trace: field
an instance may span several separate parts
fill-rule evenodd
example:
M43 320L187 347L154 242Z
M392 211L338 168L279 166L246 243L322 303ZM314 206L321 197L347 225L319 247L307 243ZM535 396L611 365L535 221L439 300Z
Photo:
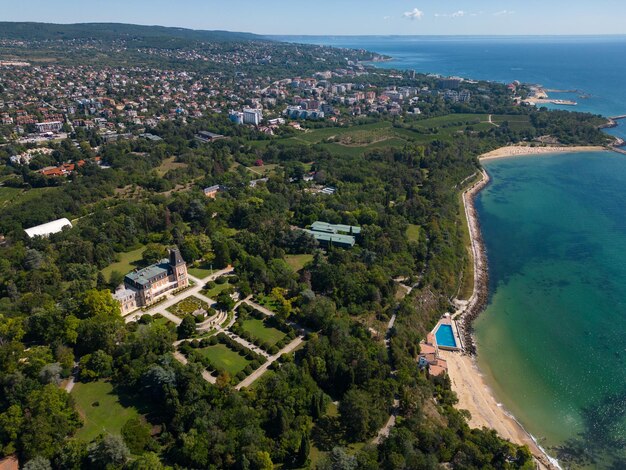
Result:
M419 225L409 224L406 231L407 240L415 242L419 241L420 226Z
M279 139L280 143L284 145L321 145L337 156L357 156L368 150L391 147L401 148L408 143L428 143L436 139L447 141L451 140L457 135L467 131L478 131L489 130L506 121L512 129L519 130L531 127L527 116L493 115L491 124L487 114L451 114L433 118L410 121L404 121L401 126L395 128L391 121L384 121L368 124L354 125L347 127L331 127L307 130L296 135ZM258 141L251 144L256 147L266 147L270 141Z
M283 338L285 337L285 333L277 329L265 326L264 321L257 319L248 319L243 321L243 329L251 334L255 338L257 338L263 342L272 346L279 342Z
M38 197L44 193L51 193L59 188L35 188L27 190L10 187L0 186L0 207L12 204L29 201Z
M84 422L83 426L77 433L77 437L90 442L101 433L107 433L119 435L122 427L128 419L138 416L139 412L135 407L121 405L119 396L115 394L111 382L100 381L85 383L76 383L71 393L76 402L77 408ZM94 406L95 402L99 404Z
M243 370L250 362L244 357L233 351L223 344L219 343L219 344L196 350L208 357L214 365L227 371L232 376Z
M157 173L162 177L169 171L174 169L183 168L189 166L185 163L179 162L175 162L176 158L177 157L173 156L163 160L160 166L156 168Z
M313 255L309 254L300 254L298 255L288 255L284 257L288 265L295 271L299 271L303 268L305 264L313 260Z
M208 312L209 306L207 303L200 299L194 296L190 296L167 308L166 310L180 318L182 318L187 315L190 314L199 309L203 309Z
M102 270L103 275L107 281L109 280L112 272L117 271L124 275L134 270L137 266L137 262L142 259L142 254L146 247L142 246L139 248L132 251L120 254L120 259Z

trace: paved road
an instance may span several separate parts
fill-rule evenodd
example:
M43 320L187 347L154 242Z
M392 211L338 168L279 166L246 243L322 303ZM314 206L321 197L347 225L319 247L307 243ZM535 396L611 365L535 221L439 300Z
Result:
M238 384L234 387L238 390L248 387L264 374L272 363L276 361L283 354L291 352L303 342L304 337L300 336L295 339L276 354L270 357L267 362L257 369L245 379Z
M273 311L256 303L251 300L251 296L250 296L243 300L243 302L256 309L268 316L273 316L276 314Z
M394 399L393 405L392 412L387 422L384 427L380 429L376 437L372 441L373 444L379 444L383 439L389 435L391 428L396 424L396 418L398 410L400 404L398 399Z

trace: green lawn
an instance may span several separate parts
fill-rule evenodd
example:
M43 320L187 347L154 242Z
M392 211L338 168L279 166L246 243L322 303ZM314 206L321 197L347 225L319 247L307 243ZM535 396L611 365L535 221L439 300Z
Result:
M112 272L117 271L124 275L130 272L136 268L138 263L142 258L142 254L145 249L145 245L141 247L129 252L119 254L119 261L113 263L101 271L107 281L109 280Z
M197 310L201 308L208 312L209 306L207 303L200 299L194 296L190 296L183 299L177 303L167 308L166 310L180 318L183 318L185 315L190 314Z
M243 370L250 362L244 357L233 351L223 344L219 343L218 344L197 350L209 358L213 364L220 368L225 370L232 376Z
M71 393L76 402L77 408L84 422L83 426L77 433L77 437L87 441L91 441L102 433L107 433L119 435L122 427L128 419L138 416L139 412L136 408L123 406L120 402L119 396L115 394L111 383L100 380L95 382L83 383L77 382ZM94 406L97 401L98 405Z
M204 265L199 265L201 266L197 267L188 268L188 272L190 275L200 279L203 279L209 276L215 272L216 272L216 270L212 270L211 271L210 266Z
M230 283L226 282L222 284L216 284L215 288L203 290L203 294L212 299L215 299L216 296L224 290L230 287L232 287Z
M254 337L259 339L263 342L273 346L286 336L282 331L266 326L262 320L251 318L243 321L243 330L249 332Z
M284 257L287 263L293 270L297 272L303 268L305 264L313 260L313 254L300 254L296 255L288 255Z
M406 231L407 240L416 242L419 241L420 226L418 225L413 224L409 224Z

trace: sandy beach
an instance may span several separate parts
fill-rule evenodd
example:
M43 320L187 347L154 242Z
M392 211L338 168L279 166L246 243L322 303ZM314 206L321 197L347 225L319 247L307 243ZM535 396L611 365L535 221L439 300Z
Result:
M608 149L602 146L549 146L535 147L520 145L516 146L506 146L484 154L479 157L480 161L519 156L528 156L545 154L564 153L593 152L596 151L607 151Z
M464 207L470 234L474 271L474 288L471 297L466 301L458 302L459 307L453 316L464 337L466 355L456 352L440 351L439 353L448 363L448 373L452 386L459 399L458 408L469 410L471 414L470 427L486 427L495 429L502 437L520 445L527 445L537 461L539 468L552 470L559 468L535 442L532 437L497 401L476 364L475 357L471 355L476 352L471 330L471 323L481 312L487 302L488 277L486 257L478 220L474 205L474 197L489 183L489 175L483 170L481 179L463 193ZM480 157L493 158L500 158L517 155L524 155L555 152L564 147L505 147ZM582 151L589 151L590 147L576 147ZM567 147L567 151L572 151L572 147ZM530 149L538 152L528 153Z

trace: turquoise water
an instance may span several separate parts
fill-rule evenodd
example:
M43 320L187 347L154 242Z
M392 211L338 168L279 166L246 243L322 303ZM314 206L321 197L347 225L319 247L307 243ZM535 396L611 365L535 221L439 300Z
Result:
M614 153L592 153L496 160L485 164L493 180L476 201L490 266L490 303L476 325L480 365L500 401L537 437L540 443L565 464L626 470L626 358L626 156ZM506 82L519 80L577 93L551 93L553 97L575 99L580 105L573 109L611 116L626 114L626 36L576 37L293 37L289 40L371 50L392 56L393 60L377 66ZM609 133L626 139L626 121Z
M450 347L457 347L453 332L452 325L440 324L435 334L437 343L439 346Z
M547 449L562 460L582 453L584 457L573 460L606 468L626 468L626 328L626 174L626 157L612 152L600 152L495 160L485 164L493 182L478 196L477 206L489 260L491 298L487 308L476 323L479 364L500 400Z

